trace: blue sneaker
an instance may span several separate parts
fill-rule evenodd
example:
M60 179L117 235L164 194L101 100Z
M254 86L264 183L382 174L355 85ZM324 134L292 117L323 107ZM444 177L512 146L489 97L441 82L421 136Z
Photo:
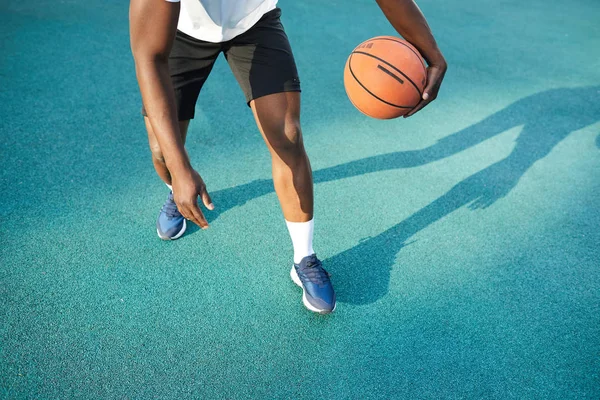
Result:
M302 259L299 264L294 264L290 272L291 279L299 286L303 289L303 302L306 308L314 312L322 314L327 314L333 312L336 306L336 298L334 290L329 278L329 273L323 269L321 261L313 254Z
M186 229L186 221L185 219L178 210L173 198L173 193L170 191L168 198L161 209L157 221L157 232L159 237L164 240L173 240L177 239L183 235Z

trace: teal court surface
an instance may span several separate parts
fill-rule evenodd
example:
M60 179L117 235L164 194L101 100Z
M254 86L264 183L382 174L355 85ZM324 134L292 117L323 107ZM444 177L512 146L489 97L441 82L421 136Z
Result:
M188 153L206 182L217 210L206 213L212 226L206 232L193 227L178 241L164 242L156 238L155 219L168 191L154 174L140 110L140 100L128 39L128 5L126 1L6 0L0 3L0 206L0 399L33 399L598 399L600 392L600 8L596 0L419 1L450 67L437 100L412 118L383 121L369 119L354 109L345 95L342 78L345 59L357 44L373 36L396 34L373 1L281 0L282 18L294 50L303 86L302 126L314 173L316 204L315 249L329 271L338 293L338 309L330 316L313 315L301 305L301 291L290 281L291 245L270 179L270 158L228 65L220 58L201 96L189 134Z

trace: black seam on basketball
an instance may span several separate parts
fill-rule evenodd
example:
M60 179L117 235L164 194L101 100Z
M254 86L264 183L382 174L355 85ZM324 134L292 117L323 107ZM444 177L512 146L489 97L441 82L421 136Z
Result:
M381 70L385 73L390 76L396 80L401 84L404 84L404 82L401 78L394 74L390 71L381 65L378 65L377 68Z
M406 47L417 56L426 71L426 66L424 62L422 57L411 47L402 41L398 39L392 38L374 38L366 42L370 42L378 40L386 40L393 41L402 45Z
M395 66L381 58L373 55L372 54L360 51L354 51L353 54L355 53L358 54L362 54L376 59L384 63L392 68L403 76L412 84L419 94L420 99L422 97L422 93L421 91L411 78L405 74Z
M358 84L368 93L378 100L388 105L398 108L407 108L411 109L415 107L413 106L400 106L386 101L379 97L373 93L362 84L358 79L354 73L351 66L351 62L354 52L350 55L350 59L348 64L349 70L351 74Z

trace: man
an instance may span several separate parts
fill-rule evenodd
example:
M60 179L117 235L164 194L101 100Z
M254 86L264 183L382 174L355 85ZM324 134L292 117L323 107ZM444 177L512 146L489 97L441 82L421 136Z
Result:
M292 241L294 252L294 263L290 273L293 281L303 289L303 304L312 311L325 314L334 311L336 303L335 293L327 273L313 250L313 188L311 167L304 148L299 120L300 106L300 83L290 45L280 20L280 11L276 6L277 0L180 0L130 0L130 23L131 45L144 107L143 111L154 165L157 173L172 191L158 216L157 233L163 239L177 239L185 232L187 219L206 229L208 224L198 204L198 196L209 211L215 208L201 176L193 169L184 147L189 120L193 118L197 97L219 54L223 52L252 110L258 127L271 154L274 185ZM420 10L412 0L377 0L378 4L394 28L419 50L428 63L428 79L422 100L407 116L413 114L435 99L446 70L446 63Z

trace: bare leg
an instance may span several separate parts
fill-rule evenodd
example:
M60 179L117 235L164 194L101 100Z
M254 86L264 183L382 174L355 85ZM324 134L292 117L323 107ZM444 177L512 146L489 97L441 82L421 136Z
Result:
M152 155L152 160L156 171L159 176L166 184L171 185L171 176L166 166L165 161L152 127L148 118L144 118L148 136L149 144ZM189 126L189 120L179 122L181 136L184 144L186 139L188 126Z
M275 189L278 196L285 219L291 222L303 222L310 221L313 217L313 190L312 173L309 161L304 148L299 118L300 114L300 92L284 92L258 98L250 103L253 112L259 129L271 154L272 162L272 170Z

